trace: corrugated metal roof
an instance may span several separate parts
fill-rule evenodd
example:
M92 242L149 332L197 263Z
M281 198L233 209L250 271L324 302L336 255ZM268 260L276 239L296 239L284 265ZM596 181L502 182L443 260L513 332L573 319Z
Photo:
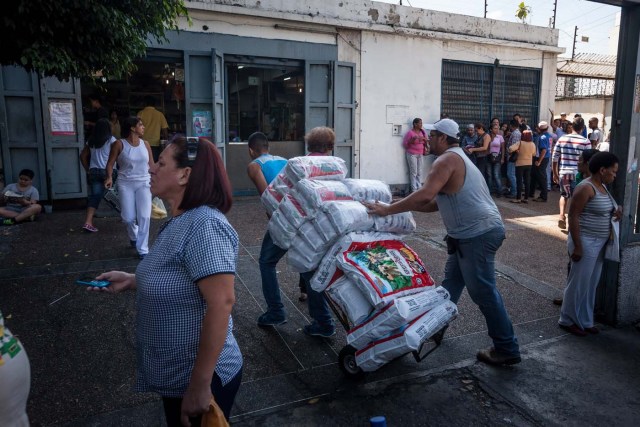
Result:
M586 53L580 53L575 56L573 60L566 58L558 58L557 75L567 75L583 77L615 79L617 59L616 55L609 55Z

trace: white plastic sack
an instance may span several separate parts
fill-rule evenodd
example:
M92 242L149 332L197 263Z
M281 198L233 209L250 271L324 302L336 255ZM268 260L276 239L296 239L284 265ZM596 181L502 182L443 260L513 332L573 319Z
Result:
M348 171L344 160L340 158L332 156L304 156L290 159L285 167L285 172L290 181L294 184L303 179L334 180L344 180Z
M371 317L348 332L347 339L347 343L357 349L361 349L371 342L379 339L394 331L442 303L450 298L449 292L440 285L434 289L430 289L414 294L398 298L390 303L378 312L374 313Z
M435 284L417 254L404 242L395 240L382 240L371 242L354 242L345 250L338 255L338 265L360 288L375 307L381 308L395 298L419 292Z
M311 221L317 233L322 239L325 244L330 245L334 243L338 239L339 235L338 231L336 230L327 214L321 211L317 211L317 213Z
M372 231L374 227L374 218L367 213L367 209L362 203L355 201L334 201L330 202L326 202L320 209L325 212L338 234L343 234L354 231Z
M288 194L292 190L293 186L284 172L281 172L267 187L261 196L261 201L270 215L277 209L284 196Z
M300 204L293 194L286 194L281 201L278 208L287 219L291 223L294 228L299 229L303 223L307 221L307 216L305 212L302 208Z
M289 249L297 231L296 229L279 210L273 212L268 225L268 230L273 241L277 246L283 249Z
M343 182L349 190L354 200L362 202L366 201L371 202L379 201L385 203L391 203L392 199L392 195L389 186L385 183L378 180L358 179L346 178Z
M382 217L382 216L373 215L374 229L380 232L386 232L402 234L410 234L414 232L416 228L416 224L411 212L405 212L403 213L395 214Z
M324 252L313 251L303 247L290 245L288 253L287 261L294 271L301 273L308 272L316 269L322 259Z
M400 236L385 233L357 232L353 232L347 234L339 239L325 254L315 273L310 282L312 289L321 292L329 285L336 274L337 268L338 256L341 252L349 247L353 242L373 242L377 240L383 240L400 239Z
M447 300L434 308L388 336L373 342L364 348L356 352L356 364L364 371L374 371L388 362L400 356L409 352L418 350L421 344L436 333L455 318L458 312L455 304Z
M338 306L348 319L351 325L357 325L362 321L368 317L373 310L373 307L364 296L356 285L346 277L342 276L329 286L325 291L328 297Z
M321 181L313 179L303 179L296 184L295 189L297 198L308 217L314 217L318 209L325 203L329 201L344 200L352 200L351 194L345 185L339 181Z

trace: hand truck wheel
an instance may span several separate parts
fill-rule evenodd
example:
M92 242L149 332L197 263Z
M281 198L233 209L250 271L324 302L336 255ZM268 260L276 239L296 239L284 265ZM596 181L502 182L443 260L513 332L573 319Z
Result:
M339 354L339 366L343 373L348 377L352 379L358 379L364 377L364 372L361 368L357 366L355 357L356 349L352 346L348 345L343 347Z

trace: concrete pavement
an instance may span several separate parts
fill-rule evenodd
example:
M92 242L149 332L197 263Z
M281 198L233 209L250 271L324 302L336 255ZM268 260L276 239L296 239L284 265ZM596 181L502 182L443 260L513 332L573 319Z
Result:
M275 328L257 328L255 321L264 308L257 260L267 220L257 198L238 198L228 217L242 238L236 282L235 333L245 357L243 381L232 416L233 425L365 425L372 415L385 415L390 425L596 425L607 421L622 425L635 425L640 414L639 362L640 334L634 329L616 329L605 326L601 334L582 338L568 335L557 327L558 308L550 300L561 294L566 276L566 236L556 226L558 193L551 193L548 204L513 205L505 199L496 200L506 222L507 239L498 253L498 283L523 349L523 363L512 368L494 368L475 362L476 350L490 345L482 315L465 293L459 304L460 316L450 327L441 347L419 364L409 355L354 383L344 378L337 367L337 354L346 343L343 330L335 338L322 340L303 336L301 329L309 319L305 303L298 302L297 275L283 262L278 266L290 322ZM55 211L33 223L0 228L0 304L10 329L22 339L32 362L32 388L28 410L33 425L86 426L163 426L161 403L156 395L131 393L135 366L134 345L134 295L96 295L74 285L76 277L115 268L133 272L138 262L117 216L97 220L98 234L82 233L83 211ZM408 239L438 283L442 280L446 252L443 245L444 229L438 214L417 214L418 231ZM161 222L154 220L151 235L155 236Z

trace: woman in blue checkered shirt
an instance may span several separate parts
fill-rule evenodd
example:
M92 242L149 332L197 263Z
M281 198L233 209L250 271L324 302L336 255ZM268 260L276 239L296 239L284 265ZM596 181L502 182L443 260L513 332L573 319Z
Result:
M162 228L148 256L143 259L134 274L113 271L99 275L98 279L111 281L111 285L104 289L112 293L136 288L137 391L158 393L162 396L168 425L200 425L199 416L207 411L212 394L228 419L230 411L241 381L242 356L232 332L233 324L231 313L235 301L234 282L238 249L238 236L224 215L231 207L231 188L220 154L209 140L177 138L169 144L151 169L151 192L171 205L172 217Z

